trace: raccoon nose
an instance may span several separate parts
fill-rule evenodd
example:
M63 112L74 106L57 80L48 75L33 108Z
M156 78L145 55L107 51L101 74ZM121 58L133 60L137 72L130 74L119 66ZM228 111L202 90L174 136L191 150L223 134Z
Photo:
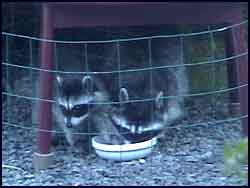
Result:
M66 125L68 128L72 128L72 124L69 122L68 121Z
M67 118L66 123L67 128L72 128L72 124L69 118Z

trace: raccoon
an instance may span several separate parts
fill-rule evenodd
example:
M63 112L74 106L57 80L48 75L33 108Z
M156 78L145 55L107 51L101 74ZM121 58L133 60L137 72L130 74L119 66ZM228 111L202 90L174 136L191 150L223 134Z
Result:
M115 127L110 118L113 108L110 104L94 104L97 103L110 102L110 95L107 88L110 83L104 83L101 76L90 74L84 74L74 73L75 72L86 71L86 68L79 57L76 52L72 52L72 50L68 50L67 53L60 53L58 63L60 66L57 70L69 71L73 73L65 73L61 74L57 73L54 77L53 90L53 100L56 102L52 104L53 122L53 129L59 127L64 133L67 143L72 147L84 142L89 143L89 138L92 138L87 134L94 135L99 134L103 143L119 144L127 141L118 132L117 128ZM33 122L37 122L37 112L38 103L33 103ZM53 142L56 146L60 140L59 134L55 133L53 136ZM39 85L37 82L36 96L39 96ZM84 134L73 134L75 133L86 133ZM87 70L90 71L91 67ZM63 51L65 52L65 47Z
M63 75L57 75L56 79L57 83L57 94L56 92L57 103L53 107L53 116L58 124L65 133L66 138L69 144L73 146L79 137L84 137L84 135L73 135L72 132L83 132L87 133L88 129L86 121L89 115L92 106L88 104L94 101L94 92L90 91L91 83L91 76L67 75L61 76Z
M69 145L73 146L79 137L84 137L84 135L72 135L73 132L88 132L88 127L86 122L88 118L91 109L91 105L87 105L94 100L94 96L97 92L91 92L90 89L92 83L92 79L90 76L82 75L59 75L59 74L55 76L53 87L53 99L56 103L52 103L52 114L53 112L52 120L53 130L57 130L58 126L65 134L66 140ZM38 109L39 103L34 101L33 106L33 123L37 123L38 118ZM53 133L53 140L54 144L58 143L60 139L60 135L57 133ZM39 92L39 89L37 89L37 96Z
M126 65L140 65L146 67L168 65L177 65L177 67L133 72L124 74L121 74L120 78L121 82L119 92L119 101L123 103L119 107L119 113L113 113L112 118L114 124L121 127L121 129L130 133L125 135L126 138L132 142L136 142L158 136L163 134L167 127L180 120L185 116L184 103L184 97L188 92L188 82L186 68L183 66L178 66L183 64L183 51L181 41L180 39L157 39L151 41L151 61L151 65L147 62L143 62L143 59L132 57L135 53L131 52L131 48L135 51L138 49L147 53L146 44L139 45L134 49L127 46L122 47L120 51L125 54L123 61L125 62L123 68L127 68ZM152 99L151 101L129 102L129 100L148 99L148 98ZM166 96L172 96L167 99L162 99Z
M57 73L53 75L52 100L56 102L52 104L53 122L53 129L60 127L65 134L66 140L69 145L74 146L77 142L81 138L85 139L86 135L78 134L72 134L78 132L88 133L91 128L87 123L92 106L88 104L95 101L95 95L98 95L99 102L106 95L101 81L97 78L84 73L73 73L76 72L87 72L86 65L84 62L81 49L70 46L61 46L57 45L57 62L52 62L56 65L59 65L55 68L59 71L73 72L71 73ZM33 110L32 119L33 123L37 123L38 108L39 104L38 102L33 102ZM63 139L59 138L61 134L56 133L52 135L54 144L58 144L59 141ZM40 90L39 79L37 79L36 84L36 91L35 89L36 96L39 96Z
M66 138L70 145L74 145L77 140L80 140L79 137L83 137L85 135L74 135L73 137L72 130L80 132L91 133L91 135L95 135L94 133L101 135L101 139L103 143L115 144L128 143L125 138L121 135L110 119L110 115L113 109L111 105L107 104L101 104L109 101L109 95L104 87L96 77L91 76L85 76L81 79L75 78L75 75L67 75L67 78L63 77L57 76L58 87L59 91L58 98L58 103L57 108L54 115L56 116L59 121L65 120L59 124L64 131Z
M98 134L100 139L102 143L111 144L118 144L131 143L123 135L119 133L119 129L115 125L112 120L111 115L115 109L113 106L107 103L109 100L109 95L104 86L100 86L100 82L95 78L92 82L92 76L85 76L81 79L77 79L74 75L67 75L68 78L57 76L58 88L58 103L55 107L54 114L62 130L64 130L67 140L70 145L74 145L74 143L84 137L84 135L74 135L73 137L72 131L89 133L92 135ZM96 83L99 83L99 86L96 86Z

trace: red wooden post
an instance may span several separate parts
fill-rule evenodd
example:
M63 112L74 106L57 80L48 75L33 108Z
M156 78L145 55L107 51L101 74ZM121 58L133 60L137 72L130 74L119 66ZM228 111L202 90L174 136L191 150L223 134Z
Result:
M236 61L237 81L237 85L241 85L248 84L248 55L246 56L241 57ZM248 51L246 50L248 50L246 42L245 33L246 29L244 27L240 27L236 29L233 32L234 43L237 54L243 53ZM248 86L244 87L241 87L239 90L240 108L241 112L241 116L248 115ZM243 129L245 137L246 136L248 136L248 117L242 120Z
M229 87L235 87L241 85L248 84L248 57L246 54L245 56L234 59L228 64L228 71ZM242 25L231 29L228 32L226 38L227 43L226 48L228 56L233 56L241 54L247 52L248 48L247 47L245 35L246 30L245 25ZM230 108L232 115L238 117L248 115L248 86L235 90L230 94L231 104ZM233 9L235 10L233 16L234 16L228 23L229 25L234 24L240 23L243 19L242 18L242 5ZM242 119L243 133L246 136L248 136L248 118Z
M248 60L247 56L243 56L235 59L230 62L228 66L228 73L229 87L234 87L248 83ZM249 114L248 113L248 106L247 108L248 100L248 87L244 87L233 91L230 95L230 110L232 115L237 117L241 116ZM230 30L230 33L228 33L227 40L227 52L229 56L239 55L241 53L247 52L247 48L245 44L246 39L244 39L244 33L245 33L243 29L239 29L237 30ZM242 120L244 134L248 136L248 118L246 118Z
M51 140L51 132L38 131L38 150L34 156L34 165L36 169L41 169L45 168L52 163L52 158L53 154L49 152ZM51 130L52 126L52 103L44 101L40 101L39 110L39 129ZM42 7L42 38L51 39L53 38L53 18L51 15L51 10L49 6L45 2ZM40 74L40 98L45 99L52 99L52 89L53 85L52 78L52 73L41 71ZM52 63L52 51L53 43L45 42L41 42L41 69L51 69L53 64Z
M238 95L239 91L237 90L233 90L233 91L229 93L229 106L230 114L233 116L238 116L240 111L240 106L239 97ZM236 87L237 83L237 78L236 63L236 59L231 59L233 60L228 61L227 69L228 75L228 84L230 88ZM234 30L230 29L225 34L226 51L227 57L231 57L237 55L236 46L234 43L233 36L233 31Z

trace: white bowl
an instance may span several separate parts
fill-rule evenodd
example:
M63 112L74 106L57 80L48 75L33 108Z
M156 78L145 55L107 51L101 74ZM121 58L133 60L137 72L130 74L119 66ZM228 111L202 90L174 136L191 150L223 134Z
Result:
M142 142L130 144L118 145L112 145L100 143L97 142L97 136L92 138L92 145L94 148L96 152L96 154L102 158L111 160L120 161L126 161L143 158L150 154L153 150L153 148L156 144L157 142L157 138L153 138L149 140Z

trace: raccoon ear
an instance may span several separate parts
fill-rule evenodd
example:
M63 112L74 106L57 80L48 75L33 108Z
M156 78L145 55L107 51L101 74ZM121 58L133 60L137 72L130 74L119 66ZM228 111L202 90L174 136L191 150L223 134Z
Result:
M126 88L122 88L120 89L119 98L120 102L125 102L129 100L129 96Z
M56 79L58 83L59 86L62 86L63 79L62 76L58 75L56 75Z
M82 83L84 87L87 91L92 92L93 88L93 81L91 76L87 75L88 76L84 76L82 80Z
M163 91L160 91L157 95L155 100L155 104L157 109L161 109L163 107L164 103L162 98L163 96Z

